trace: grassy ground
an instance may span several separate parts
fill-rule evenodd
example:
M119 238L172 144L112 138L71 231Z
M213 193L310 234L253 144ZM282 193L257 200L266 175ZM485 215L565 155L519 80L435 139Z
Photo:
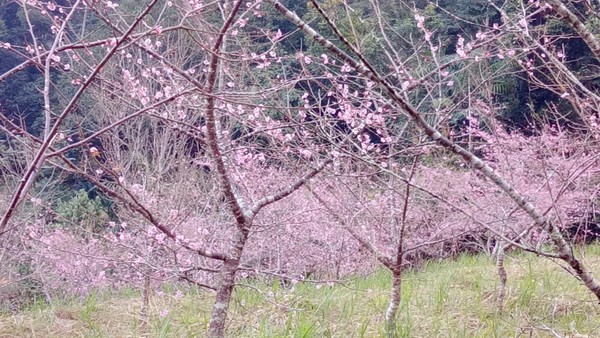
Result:
M482 256L462 256L457 261L430 262L422 270L406 273L397 337L600 337L600 306L584 287L555 263L527 254L509 254L506 261L509 279L505 312L501 314L496 311L495 300L497 281L493 262ZM382 317L387 305L390 281L389 275L383 270L370 276L351 280L346 286L297 285L293 288L283 288L277 283L238 288L232 308L228 331L230 337L377 337L385 335ZM116 294L93 295L83 300L57 302L53 304L36 306L20 314L0 316L0 337L140 337L137 317L140 306L139 292L123 291ZM148 337L201 337L207 326L212 297L209 293L191 291L179 292L167 288L164 293L153 295ZM600 246L590 246L582 253L587 264L595 271L600 270Z

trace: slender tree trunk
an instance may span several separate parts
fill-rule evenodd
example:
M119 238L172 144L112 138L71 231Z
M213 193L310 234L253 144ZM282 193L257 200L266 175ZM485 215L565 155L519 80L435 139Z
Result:
M498 312L503 312L503 309L506 293L507 273L504 265L505 255L505 250L506 248L504 243L500 240L496 254L496 265L498 273L499 278L499 282L497 300Z
M212 338L221 338L225 337L225 327L229 306L234 288L235 284L235 279L236 273L239 267L240 260L248 237L248 230L243 228L237 231L235 239L229 256L225 261L221 271L220 281L216 291L216 299L212 310L207 337Z
M392 273L392 283L391 296L385 318L387 327L387 333L389 337L394 337L396 330L396 322L397 312L401 301L403 261L404 253L404 236L406 227L410 194L411 194L410 184L407 183L404 197L399 229L397 235L396 252L396 256L394 259L395 264L389 267ZM419 162L419 155L415 155L408 178L408 183L412 180ZM393 186L393 175L390 179L390 186ZM394 215L395 224L398 224L398 218ZM397 202L393 199L391 199L392 204ZM392 205L389 209L393 209Z
M396 319L399 306L401 301L402 281L402 267L398 267L392 271L392 282L391 295L387 310L385 316L387 335L389 337L394 337L396 330Z
M148 319L149 307L151 292L151 282L150 269L147 269L146 274L144 278L144 281L142 293L142 303L140 311L140 334L143 338L148 336Z

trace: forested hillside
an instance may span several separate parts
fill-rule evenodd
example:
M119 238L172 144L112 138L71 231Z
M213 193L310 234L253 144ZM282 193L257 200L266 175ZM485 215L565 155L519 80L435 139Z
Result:
M225 336L229 306L241 280L278 281L286 285L315 281L341 282L350 276L361 276L382 267L391 273L389 305L384 316L388 335L394 336L404 273L430 260L451 258L466 252L491 255L496 263L499 289L491 301L500 312L504 309L507 278L504 256L517 249L556 261L599 300L600 285L583 258L574 252L571 245L588 243L600 236L598 139L600 135L600 4L594 0L501 1L289 0L203 1L199 0L101 1L74 0L17 2L0 0L0 243L0 303L16 311L34 302L127 288L141 289L140 326L145 330L151 294L165 285L186 285L204 290L214 301L207 335L215 338Z

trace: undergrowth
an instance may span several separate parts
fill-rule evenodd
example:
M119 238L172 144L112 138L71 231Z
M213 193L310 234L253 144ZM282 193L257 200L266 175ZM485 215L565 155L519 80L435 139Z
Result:
M507 257L508 286L504 311L499 314L496 303L497 279L494 265L489 257L464 255L453 261L429 262L417 271L407 272L404 277L402 299L395 336L402 337L600 337L600 311L597 300L572 276L557 263L528 254L510 253ZM230 337L374 337L385 336L383 317L389 297L390 275L383 269L371 275L354 278L343 284L300 283L294 286L271 282L242 281L236 290L227 330ZM55 300L50 304L39 303L18 314L3 313L0 317L0 337L137 337L142 335L139 324L140 294L136 289L93 294L84 299ZM213 295L205 291L168 286L152 295L147 337L202 337L207 327ZM594 272L600 270L600 246L593 244L580 253Z

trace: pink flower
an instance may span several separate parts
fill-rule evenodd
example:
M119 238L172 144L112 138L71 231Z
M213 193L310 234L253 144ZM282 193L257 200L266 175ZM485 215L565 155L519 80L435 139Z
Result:
M99 152L98 148L94 147L90 147L89 151L90 155L91 155L95 157L99 155L100 154L100 150Z
M417 13L417 14L414 15L414 17L417 22L417 27L422 29L423 27L424 29L424 24L425 18L421 15Z
M528 24L526 20L526 19L523 18L519 20L518 23L521 27L525 28L529 25Z

